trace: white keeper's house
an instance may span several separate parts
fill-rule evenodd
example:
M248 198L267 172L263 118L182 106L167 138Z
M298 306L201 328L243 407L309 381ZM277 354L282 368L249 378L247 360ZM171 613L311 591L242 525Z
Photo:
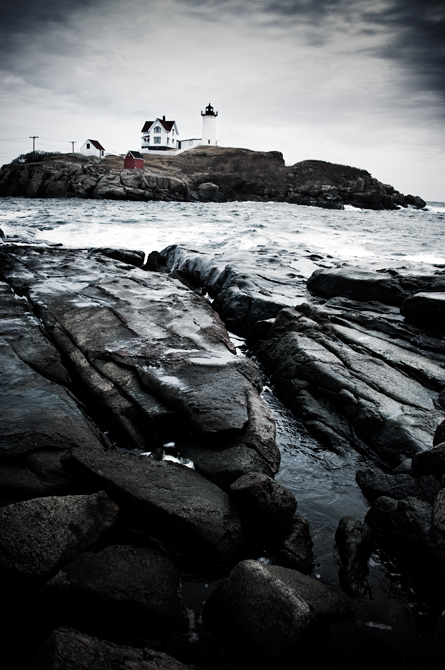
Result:
M157 118L153 121L146 121L142 129L141 146L142 153L161 153L167 151L175 154L197 146L210 145L216 145L216 119L218 112L209 104L201 114L202 118L202 138L194 138L180 139L176 121L172 120L166 120L165 115L161 118Z

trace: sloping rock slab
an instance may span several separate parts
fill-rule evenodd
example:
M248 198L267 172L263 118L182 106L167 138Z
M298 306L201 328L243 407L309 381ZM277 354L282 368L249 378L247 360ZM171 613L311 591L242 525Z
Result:
M106 491L131 516L132 522L137 520L146 532L155 534L183 553L199 558L207 558L218 563L225 563L234 557L243 545L243 534L240 521L226 493L192 469L169 461L155 461L149 458L121 452L92 452L76 450L62 462L73 473L82 479L87 478Z
M320 583L294 570L277 566L267 565L251 560L246 560L237 565L223 584L212 593L203 610L204 621L225 645L240 658L250 659L262 663L279 662L295 650L296 646L303 641L311 629L337 619L352 618L352 613L347 603Z
M369 333L360 325L340 317L341 311L304 305L296 309L282 309L272 326L255 347L254 353L265 367L281 399L306 422L307 427L320 439L335 449L341 450L348 444L366 452L368 446L390 464L398 465L402 456L409 457L430 446L437 425L444 419L437 392L444 385L443 352L435 354L439 360L435 362L428 349L430 341L425 339L425 350L420 347L416 335L412 339L409 331L400 333L400 339L395 342L385 333L384 325L391 334L391 323L383 322L382 331L374 330Z
M18 575L29 577L48 577L63 565L73 559L75 555L91 547L99 538L104 531L111 527L117 517L119 508L103 491L90 495L40 498L10 505L0 509L0 523L2 530L0 540L0 567Z
M149 649L142 649L131 647L119 646L68 628L60 628L52 633L50 637L42 644L39 653L36 670L121 670L125 669L132 670L197 670L194 666L186 665L162 652Z
M57 573L43 589L43 597L51 602L51 609L57 619L57 612L63 612L63 620L84 629L103 630L103 636L126 633L147 638L170 635L187 629L188 621L180 593L180 573L172 558L154 549L119 545L108 547L101 552L81 554Z
M279 462L279 451L275 444L274 421L260 397L261 382L258 367L248 359L237 356L223 324L205 300L165 274L122 265L107 256L94 252L74 250L4 246L1 251L3 276L14 290L26 295L44 323L47 333L68 362L71 373L92 408L115 429L129 447L144 449L154 442L173 440L184 423L210 448L228 440L239 441L257 452L276 473Z

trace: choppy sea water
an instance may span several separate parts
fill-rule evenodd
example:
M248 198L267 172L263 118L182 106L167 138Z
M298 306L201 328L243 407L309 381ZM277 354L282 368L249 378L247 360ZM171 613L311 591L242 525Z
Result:
M312 253L328 254L353 263L445 263L445 244L443 240L445 221L445 203L429 203L427 212L410 208L393 211L376 212L349 207L343 211L330 210L279 203L260 203L254 202L232 203L125 202L103 200L1 198L0 203L0 226L7 235L19 234L28 236L30 242L44 240L69 246L110 246L140 249L145 251L160 250L170 244L184 244L213 249L253 250L260 246L275 252L281 249L297 251L309 249Z
M72 247L97 247L101 246L158 251L171 244L182 244L215 252L250 252L260 249L273 260L274 279L288 272L289 254L305 256L309 253L363 267L404 267L418 271L432 271L438 266L445 266L445 203L428 203L426 212L410 209L378 212L348 208L343 211L329 210L278 203L205 203L129 202L82 200L3 198L0 202L0 227L8 238L20 237L30 243L62 244ZM342 594L337 577L339 564L334 537L339 518L348 514L363 519L369 506L355 482L355 473L361 457L354 453L340 455L328 451L306 432L303 425L285 409L267 387L262 396L273 410L277 423L277 438L282 454L282 465L277 478L294 493L298 502L298 513L309 521L314 542L317 561L314 576ZM399 572L397 564L390 564L383 555L374 554L371 561L370 580L373 598L351 601L359 621L388 642L409 654L415 647L424 624L428 627L428 609ZM208 594L206 586L197 584L191 589L185 584L191 607Z

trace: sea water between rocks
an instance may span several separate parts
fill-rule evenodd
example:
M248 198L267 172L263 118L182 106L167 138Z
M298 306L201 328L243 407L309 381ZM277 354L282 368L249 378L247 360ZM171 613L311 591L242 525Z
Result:
M402 268L422 273L445 267L445 203L430 202L425 210L371 211L347 207L344 211L330 210L279 203L235 202L228 203L126 202L103 200L1 198L0 203L0 226L9 241L16 237L31 244L62 244L69 247L114 247L143 250L147 254L173 244L180 244L212 253L222 260L235 255L248 272L250 254L262 252L264 273L276 283L293 276L306 279L318 267L328 267L345 263L367 269ZM301 422L285 409L266 385L262 395L273 410L277 423L277 440L282 453L282 465L276 478L296 496L299 514L309 521L317 563L314 576L346 598L338 583L339 562L334 537L339 519L346 514L363 520L369 505L354 480L361 458L356 452L337 454L328 450L308 434ZM388 561L383 554L373 554L370 563L370 580L372 599L364 598L351 601L358 620L405 653L415 645L423 626L428 627L428 609L399 572L397 565ZM185 589L191 607L206 598L209 592L206 584L196 585ZM269 560L266 554L260 560Z

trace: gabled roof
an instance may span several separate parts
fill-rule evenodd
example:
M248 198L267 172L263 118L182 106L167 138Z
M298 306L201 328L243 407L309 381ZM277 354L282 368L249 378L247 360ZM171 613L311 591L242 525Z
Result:
M141 132L148 132L153 124L157 121L158 122L162 125L167 132L170 132L174 125L175 125L175 121L167 121L164 119L160 119L158 118L154 121L146 121L143 127Z
M104 147L96 140L88 139L87 142L90 142L96 149L100 150L105 151Z
M126 155L126 156L130 155L134 158L140 159L144 159L143 158L142 154L138 151L135 151L129 150Z

